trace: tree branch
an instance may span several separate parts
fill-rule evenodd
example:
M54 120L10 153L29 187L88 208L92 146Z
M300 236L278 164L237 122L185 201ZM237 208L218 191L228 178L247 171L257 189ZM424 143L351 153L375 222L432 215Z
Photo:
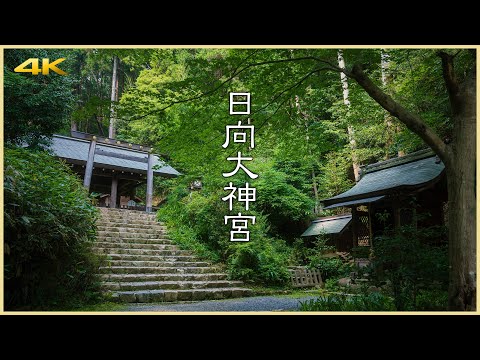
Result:
M397 118L403 123L412 131L422 138L435 152L439 156L446 166L449 166L450 162L450 157L447 145L442 140L420 117L411 113L395 101L377 86L371 80L363 71L361 65L355 64L351 71L344 70L344 73L349 77L355 79L358 84L379 104L393 116Z
M312 75L319 72L326 70L331 70L326 68L317 68L305 74L301 79L285 89L278 93L265 105L248 115L244 118L240 118L242 121L246 119L251 117L257 113L261 112L272 105L276 101L286 93L291 91L299 86ZM262 128L273 115L277 113L280 108L288 99L288 97L283 101L282 101L280 105L273 114L269 116L258 126L256 128L257 134L260 128ZM207 144L212 142L219 137L224 136L224 134L222 134L212 138ZM236 155L237 150L234 151L233 155Z
M460 95L459 86L454 70L454 66L453 61L454 57L459 53L452 55L442 51L437 54L441 57L442 63L443 75L447 89L451 106L451 110L453 115L458 114L461 104L462 100Z
M138 120L155 113L160 112L169 108L177 104L193 101L212 94L234 79L237 76L250 68L260 66L281 63L301 61L309 60L318 62L326 65L329 70L337 71L341 71L338 67L327 61L313 56L307 56L305 57L296 58L288 59L283 59L266 61L255 63L251 63L246 65L240 69L237 67L233 73L227 79L223 81L213 89L192 97L184 99L173 101L163 107L159 109L156 109L140 116L130 119L133 120Z

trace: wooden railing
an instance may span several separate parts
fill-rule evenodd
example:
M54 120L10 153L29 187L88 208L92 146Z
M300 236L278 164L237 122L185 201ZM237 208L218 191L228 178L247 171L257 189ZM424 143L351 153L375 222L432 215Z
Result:
M295 268L289 269L291 276L292 287L323 287L323 281L319 270L311 270L304 268Z

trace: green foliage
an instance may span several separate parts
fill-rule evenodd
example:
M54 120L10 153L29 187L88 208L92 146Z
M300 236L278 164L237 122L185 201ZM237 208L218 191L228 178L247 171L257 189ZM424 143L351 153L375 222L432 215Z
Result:
M100 259L92 253L91 245L95 238L97 210L91 204L87 193L76 176L68 167L44 152L34 152L23 149L7 149L4 155L4 188L5 260L5 305L8 310L21 307L51 309L94 300L99 297L99 282L96 274Z
M178 179L173 187L166 204L158 212L159 220L167 222L173 240L184 248L197 251L207 259L214 262L221 261L228 263L228 270L232 278L253 281L265 284L280 284L285 282L289 277L287 268L290 249L280 240L268 238L267 233L266 220L264 216L257 212L248 212L256 217L256 225L249 225L250 237L250 242L245 244L230 241L230 226L224 225L224 216L230 214L227 203L220 200L226 193L204 187L201 191L189 191L184 179ZM243 211L235 205L233 213Z
M43 58L48 58L52 61L61 58L66 58L59 67L68 73L72 69L71 50L49 49L5 49L4 76L4 136L7 144L21 144L25 143L33 147L44 141L43 137L51 135L69 123L68 117L71 113L74 99L72 91L74 80L72 76L68 75L63 76L52 72L48 75L25 73L14 73L14 68L30 58L39 58L40 66Z
M229 257L228 266L232 278L235 279L258 282L268 285L275 285L284 284L291 278L287 267L288 253L284 252L280 247L277 240L273 240L267 241L265 240L239 244L235 248L233 254Z
M341 259L335 256L335 247L327 244L328 237L324 235L319 235L314 242L314 247L307 250L306 260L308 268L317 269L321 271L323 281L334 278L337 279L337 278L346 274L350 271L350 266L342 261Z
M324 283L324 289L331 292L339 292L340 288L338 282L338 278L330 278L325 280Z
M358 247L353 247L351 250L351 255L355 258L367 258L367 260L370 256L371 250L370 246L356 246Z
M258 196L255 204L255 208L267 216L271 224L277 229L286 222L298 221L306 217L311 211L314 205L313 199L307 195L300 189L290 183L291 180L286 173L275 169L269 169L261 173L261 177L255 183Z
M381 311L395 311L395 307L391 298L377 292L370 293L366 293L359 295L355 295L351 296L347 295L339 295L321 296L318 298L300 302L300 311Z
M326 280L330 278L337 278L341 275L345 273L345 271L342 260L336 257L326 258L316 256L312 257L309 266L311 268L320 270L322 275L322 279Z
M444 290L433 290L421 289L416 296L416 311L444 311L448 310L448 292Z
M326 198L339 194L351 188L354 182L348 178L351 171L352 173L352 160L346 153L346 151L341 151L337 152L332 152L327 154L323 163L319 177L320 183L320 189L323 197Z
M168 197L166 205L161 208L158 212L159 219L168 223L171 223L173 227L183 226L189 228L195 233L195 237L200 242L214 251L217 251L221 258L225 260L228 256L228 250L230 243L230 226L224 224L224 216L230 214L227 203L221 200L222 196L226 196L222 188L220 192L217 188L209 192L207 188L200 191L189 191L183 179L180 179L177 185ZM256 224L250 227L250 236L253 241L260 239L264 236L266 231L265 224L265 219L260 214L250 212L256 216ZM242 211L241 207L236 207L231 213L237 213Z
M374 242L375 246L373 262L374 273L379 281L389 279L392 295L394 297L397 310L416 310L416 298L420 289L427 289L436 285L446 290L448 282L448 252L446 246L431 246L432 238L436 238L444 232L444 228L434 227L419 229L413 226L404 226L395 233L391 232L377 238Z

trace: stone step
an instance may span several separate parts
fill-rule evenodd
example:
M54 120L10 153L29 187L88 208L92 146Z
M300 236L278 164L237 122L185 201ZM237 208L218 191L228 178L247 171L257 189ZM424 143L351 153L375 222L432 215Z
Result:
M206 281L210 281L227 280L227 274L221 273L203 273L198 274L192 273L187 274L177 273L154 274L142 273L137 274L106 274L102 275L102 279L107 282L153 282L166 282L164 281L170 282L174 281L178 282L187 281L194 281L199 282Z
M192 266L186 265L181 267L173 266L120 266L100 267L98 271L102 274L146 274L174 274L172 273L181 274L202 274L213 273L220 269L214 266Z
M141 261L145 261L168 262L186 262L184 261L191 262L197 260L196 256L190 255L137 255L123 254L109 253L105 255L107 255L109 260Z
M99 207L98 209L103 213L116 213L114 212L121 213L129 213L138 214L151 215L155 215L155 213L148 213L144 211L138 210L129 209L113 208Z
M164 225L160 225L160 224L156 222L152 222L151 224L142 224L123 222L109 222L97 221L97 227L102 230L107 230L115 228L123 228L127 227L130 229L137 229L141 231L145 229L154 229L165 230L168 228Z
M120 224L124 224L145 225L164 226L166 226L162 224L155 220L144 219L138 218L139 219L133 218L135 219L129 218L101 218L98 222L99 224L104 225L111 224L115 225Z
M171 244L154 244L123 242L115 241L117 242L101 242L99 241L95 243L95 247L98 248L122 249L139 249L148 250L146 249L155 250L178 250L178 246Z
M101 225L118 226L123 226L127 224L130 226L137 226L141 228L142 228L146 226L165 226L165 225L156 221L144 220L122 219L110 219L102 218L104 219L99 219L97 223Z
M111 266L132 267L136 266L137 267L209 267L212 265L208 263L200 261L157 261L135 260L107 260Z
M134 210L118 208L99 208L101 213L104 214L124 214L135 215L152 216L156 216L156 213L152 212L148 212L139 210Z
M97 232L98 236L98 238L108 237L125 239L130 238L154 239L157 238L168 238L168 235L166 235L166 232L158 231L155 233L150 234L150 233L147 234L142 231L132 232L115 232L101 231L101 230Z
M243 288L215 288L213 289L199 289L177 290L168 290L124 291L113 293L114 297L124 302L138 303L159 302L191 301L195 301L221 299L252 296L252 290Z
M221 299L225 298L247 296L253 294L250 289L240 288L244 284L240 281L230 281L220 267L198 259L192 251L179 249L170 239L167 233L167 228L164 223L157 221L156 214L148 214L144 212L104 208L100 210L102 215L97 224L98 228L97 241L94 246L95 253L106 254L105 266L99 268L103 284L104 291L111 292L113 297L125 302L183 301L194 300Z
M127 232L140 233L138 232L149 234L158 234L167 233L166 227L164 226L157 226L147 227L140 229L136 227L131 227L127 224L123 225L125 226L111 227L113 226L97 225L98 232L99 231L103 231L111 233L116 233Z
M174 290L197 289L221 288L235 287L244 284L240 281L218 280L212 281L153 281L131 282L103 282L103 288L112 291L124 291L147 290Z
M112 254L125 255L134 255L157 256L161 256L162 258L168 256L182 257L187 256L191 257L193 255L192 251L175 249L163 250L141 249L136 249L114 248L109 248L95 247L94 249L96 253L106 254L108 255ZM122 259L124 258L122 255Z
M101 242L106 242L127 243L148 244L166 244L164 245L172 244L172 241L169 239L164 237L164 238L147 239L141 238L125 238L121 239L117 237L105 236L101 236L103 237L97 237L100 243Z

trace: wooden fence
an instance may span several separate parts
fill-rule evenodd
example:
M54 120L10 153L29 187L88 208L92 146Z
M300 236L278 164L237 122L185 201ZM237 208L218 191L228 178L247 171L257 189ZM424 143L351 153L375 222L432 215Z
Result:
M289 269L291 275L292 287L323 287L323 283L320 271L318 270L309 270L305 268L296 268L292 269Z

